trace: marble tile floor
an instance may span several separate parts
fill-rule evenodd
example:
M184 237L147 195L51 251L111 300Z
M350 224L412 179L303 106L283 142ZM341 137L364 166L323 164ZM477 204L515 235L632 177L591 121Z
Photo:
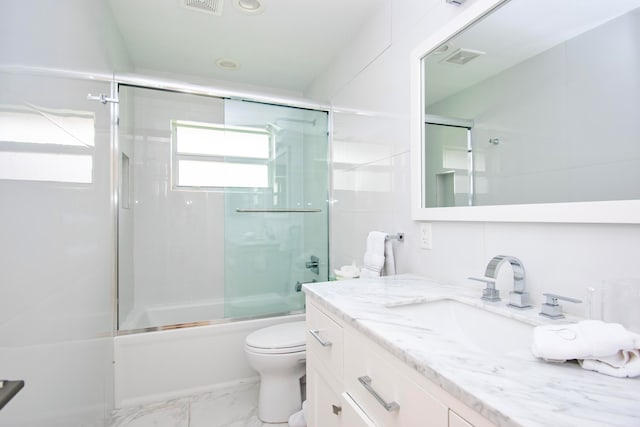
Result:
M288 423L278 424L263 424L257 417L258 381L241 383L205 393L136 407L118 409L113 413L110 427L288 427Z

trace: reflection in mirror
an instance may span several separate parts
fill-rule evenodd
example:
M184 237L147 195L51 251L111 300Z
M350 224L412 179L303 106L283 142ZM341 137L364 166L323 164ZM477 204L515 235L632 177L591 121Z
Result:
M507 205L640 199L640 0L594 0L586 2L577 0L511 0L455 36L423 58L424 127L422 207ZM452 125L451 121L470 122L468 147L465 127Z

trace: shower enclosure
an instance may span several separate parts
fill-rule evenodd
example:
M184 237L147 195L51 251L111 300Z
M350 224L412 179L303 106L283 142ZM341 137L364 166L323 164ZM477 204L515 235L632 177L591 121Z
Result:
M118 330L125 331L207 322L215 322L301 312L304 308L304 299L300 289L302 283L328 279L328 113L324 111L123 85L119 85L118 165Z

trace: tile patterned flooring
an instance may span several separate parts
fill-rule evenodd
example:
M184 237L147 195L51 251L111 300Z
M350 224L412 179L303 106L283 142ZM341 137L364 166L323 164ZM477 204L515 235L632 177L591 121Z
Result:
M288 427L288 423L280 424L264 424L257 419L258 382L244 382L231 387L227 387L206 393L135 407L118 409L113 413L110 427L268 427Z

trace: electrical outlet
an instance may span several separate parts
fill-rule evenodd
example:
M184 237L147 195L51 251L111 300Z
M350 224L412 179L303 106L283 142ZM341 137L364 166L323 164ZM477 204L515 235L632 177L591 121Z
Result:
M432 249L432 223L421 223L420 228L420 247L423 249Z

